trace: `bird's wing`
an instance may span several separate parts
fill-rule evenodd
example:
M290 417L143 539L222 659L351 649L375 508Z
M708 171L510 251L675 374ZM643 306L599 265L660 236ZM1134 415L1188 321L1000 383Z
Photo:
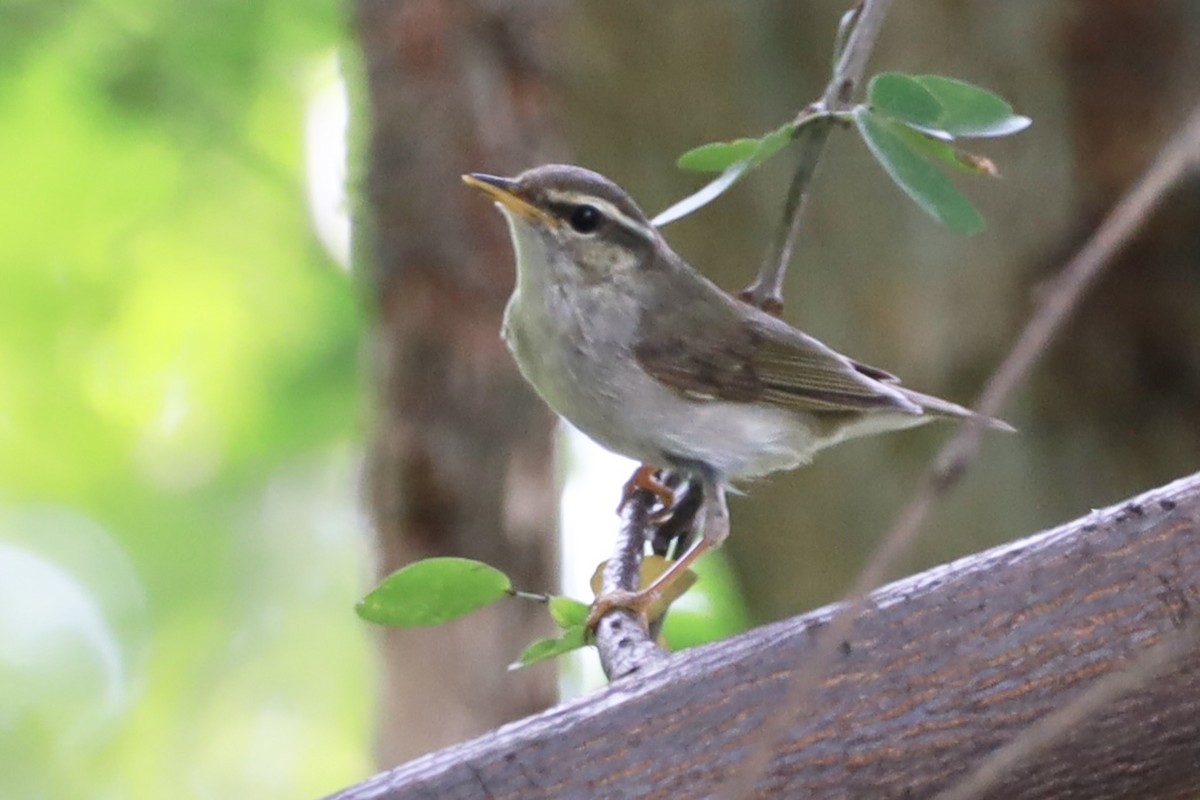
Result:
M762 402L807 412L855 412L890 409L905 413L921 414L921 408L891 384L896 379L886 372L858 364L776 318L745 306L740 308L751 313L738 313L730 304L707 305L703 319L684 337L664 329L660 315L652 312L643 317L634 354L639 364L653 377L692 399L717 399L736 402Z

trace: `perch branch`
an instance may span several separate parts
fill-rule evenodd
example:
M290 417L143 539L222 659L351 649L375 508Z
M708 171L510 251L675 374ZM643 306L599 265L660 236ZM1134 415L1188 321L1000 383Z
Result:
M640 672L636 681L620 680L595 693L388 771L332 796L340 800L414 800L418 798L514 800L587 797L687 800L714 797L757 742L764 720L784 718L784 735L751 789L753 797L874 798L881 800L933 796L950 788L1014 741L1122 672L1158 647L1177 648L1177 656L1157 666L1154 680L1119 688L1053 746L1031 748L1018 771L1006 770L985 797L1021 800L1067 797L1160 799L1188 796L1200 758L1200 647L1189 633L1200 588L1200 477L1199 473L1049 531L944 565L875 591L850 636L835 638L836 605L705 646L676 653ZM836 645L835 668L821 678L804 707L786 702L813 650L828 642Z
M626 676L666 659L666 653L655 644L652 634L641 627L635 614L623 609L615 609L602 617L596 629L596 643L603 670L610 680ZM624 591L636 591L640 585L640 570L647 533L653 526L651 511L655 502L654 494L639 488L622 507L622 524L614 554L605 565L602 578L602 594Z

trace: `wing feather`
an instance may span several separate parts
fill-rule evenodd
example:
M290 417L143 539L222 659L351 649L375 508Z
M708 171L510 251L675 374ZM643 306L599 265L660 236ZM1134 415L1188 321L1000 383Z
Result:
M856 363L780 320L751 308L748 316L723 305L718 314L700 324L688 338L670 334L660 322L661 314L647 314L642 321L634 354L641 367L659 381L690 397L707 397L736 402L764 402L801 411L839 413L885 409L918 414L922 409L891 384L896 379L887 372Z

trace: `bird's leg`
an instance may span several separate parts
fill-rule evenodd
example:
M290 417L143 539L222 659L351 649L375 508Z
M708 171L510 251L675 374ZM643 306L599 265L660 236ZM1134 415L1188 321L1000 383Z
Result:
M642 464L634 472L624 486L622 493L622 498L617 509L618 514L622 513L625 507L631 500L635 492L639 490L644 490L653 494L661 505L662 509L659 514L665 514L671 510L675 502L675 492L658 478L659 468L648 464Z
M594 631L602 616L615 609L625 609L637 615L644 625L648 623L648 609L660 601L666 593L666 589L686 573L690 566L705 553L719 546L727 538L729 531L729 518L724 485L711 470L701 469L700 473L702 493L702 525L700 538L647 587L635 592L621 591L602 594L593 603L586 622L588 629Z
M675 502L669 513L661 513L651 518L654 525L650 538L651 552L662 557L673 551L676 559L682 554L699 535L702 520L699 516L703 499L703 492L699 479L682 477L679 473L667 473L667 485L675 491ZM664 517L661 521L658 516Z

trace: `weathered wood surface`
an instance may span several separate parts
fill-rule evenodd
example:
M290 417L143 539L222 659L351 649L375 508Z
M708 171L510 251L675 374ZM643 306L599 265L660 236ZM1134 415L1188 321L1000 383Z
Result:
M793 670L811 651L833 609L827 608L687 652L586 697L398 767L334 796L343 800L418 798L699 798L713 796L726 772L758 744L756 732L767 714L792 714L794 721L755 797L856 798L926 798L962 779L988 755L1161 641L1191 631L1193 606L1200 594L1200 473L1051 530L891 584L876 592L831 671L804 707L781 708ZM1037 752L984 798L1048 798L1195 797L1200 783L1200 650L1192 647L1151 681L1107 705L1055 745Z

